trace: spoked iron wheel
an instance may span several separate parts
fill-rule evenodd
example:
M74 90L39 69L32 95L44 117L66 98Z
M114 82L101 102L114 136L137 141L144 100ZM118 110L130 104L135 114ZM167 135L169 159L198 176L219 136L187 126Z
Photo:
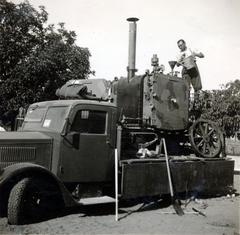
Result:
M220 130L216 125L214 122L207 120L200 119L195 122L192 126L189 131L190 141L194 151L199 156L207 158L212 158L217 157L220 153L222 149L222 143L223 135Z

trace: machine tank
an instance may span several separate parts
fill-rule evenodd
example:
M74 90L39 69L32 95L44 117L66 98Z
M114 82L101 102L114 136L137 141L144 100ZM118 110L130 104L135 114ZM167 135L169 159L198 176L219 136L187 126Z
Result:
M120 120L124 118L128 118L128 122L138 124L142 124L143 106L143 88L144 80L145 76L134 76L129 82L128 78L122 77L119 80L116 86L117 99L117 106L118 120Z
M189 94L185 80L176 77L159 73L152 74L133 77L129 82L127 78L121 78L117 85L117 97L118 119L124 119L127 123L148 126L163 130L168 130L173 131L186 129L188 125L188 112Z
M161 73L155 73L152 75L148 76L144 79L143 88L143 122L151 126L155 127L159 129L168 130L182 130L187 128L188 124L188 118L189 94L187 86L184 80L175 76L165 75Z
M117 99L118 119L123 120L129 124L142 125L149 127L153 127L162 130L167 130L171 131L187 129L188 123L189 93L187 85L183 79L173 75L173 71L171 74L165 75L158 65L158 59L156 54L152 61L153 71L140 76L135 76L135 62L136 40L136 27L137 18L128 18L129 24L129 38L128 75L126 78L122 77L114 86Z

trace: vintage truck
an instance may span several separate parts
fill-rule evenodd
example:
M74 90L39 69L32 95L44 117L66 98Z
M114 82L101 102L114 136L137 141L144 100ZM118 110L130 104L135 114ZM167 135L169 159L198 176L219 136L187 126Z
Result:
M232 190L233 180L234 161L225 157L222 153L224 149L223 136L214 122L200 119L193 123L189 122L189 91L184 80L172 74L168 75L159 70L155 60L153 71L136 77L134 63L130 60L128 68L128 77L123 77L110 83L103 79L74 80L70 81L58 90L59 100L41 102L30 105L21 128L17 131L0 133L0 216L7 216L9 224L24 224L40 220L48 214L65 208L83 204L84 198L109 196L113 197L115 193L116 177L114 173L116 165L115 158L117 152L118 199L127 199L152 196L157 197L170 193L166 149L162 148L162 139L166 143L171 174L175 193L185 192L197 194L216 194ZM130 18L130 46L132 42L131 38L135 38L136 18ZM135 52L129 51L130 57L134 57Z

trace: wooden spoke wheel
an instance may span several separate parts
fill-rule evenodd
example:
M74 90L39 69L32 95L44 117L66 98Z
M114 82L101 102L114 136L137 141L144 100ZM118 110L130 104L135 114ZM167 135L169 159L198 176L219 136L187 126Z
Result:
M211 158L218 157L222 149L222 143L223 135L219 128L218 128L214 122L207 120L199 119L192 125L189 131L189 135L191 144L194 151L197 155L206 158Z

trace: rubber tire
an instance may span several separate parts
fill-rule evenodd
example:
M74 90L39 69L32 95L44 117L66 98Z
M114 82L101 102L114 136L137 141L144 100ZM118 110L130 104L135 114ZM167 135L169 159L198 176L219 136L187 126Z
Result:
M23 222L23 208L22 208L24 197L25 192L30 179L28 178L24 178L24 179L17 183L12 189L9 196L8 205L8 220L9 224L16 224L14 225L22 224Z
M27 224L41 221L50 217L51 213L56 212L63 208L63 203L61 199L60 195L53 197L52 198L48 197L49 192L54 189L53 185L52 185L45 181L33 178L24 178L15 185L12 189L9 196L8 205L8 223L15 225ZM42 200L39 195L43 195L46 197ZM44 201L42 206L40 202L38 205L38 201L42 201L40 200Z

